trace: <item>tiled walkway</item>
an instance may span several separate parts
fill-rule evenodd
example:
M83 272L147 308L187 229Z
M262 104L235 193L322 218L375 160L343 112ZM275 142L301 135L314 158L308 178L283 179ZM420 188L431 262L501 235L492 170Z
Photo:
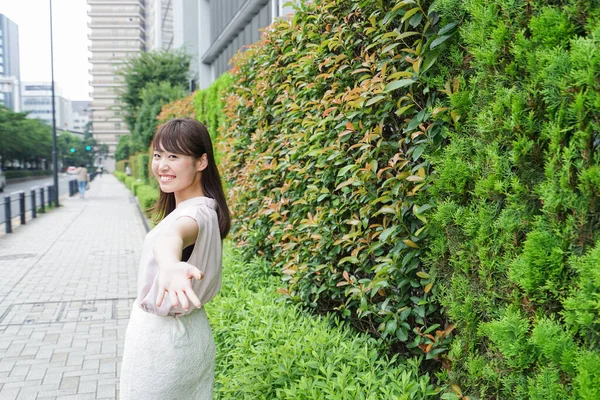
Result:
M0 399L113 399L118 397L118 378L125 330L135 293L137 264L145 231L143 222L131 193L111 175L105 175L91 182L91 189L83 200L77 196L62 200L62 207L41 215L24 225L15 227L14 233L0 236Z

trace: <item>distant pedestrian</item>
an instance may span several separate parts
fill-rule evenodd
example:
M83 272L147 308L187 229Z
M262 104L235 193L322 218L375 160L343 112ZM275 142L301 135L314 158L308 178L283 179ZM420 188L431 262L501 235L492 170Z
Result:
M130 176L131 174L131 170L129 166L130 165L126 165L125 170L126 176Z
M96 175L100 177L102 177L103 173L103 168L102 166L98 166L96 170Z
M174 119L159 127L153 140L152 171L160 186L160 196L153 210L162 221L146 235L139 264L138 289L126 333L120 381L120 399L125 400L191 399L202 400L212 399L216 347L208 319L203 306L217 294L221 286L221 274L222 240L227 236L230 226L230 215L214 158L210 137L205 127L194 119Z
M89 181L88 172L84 164L81 164L78 169L77 167L76 174L76 179L77 179L80 198L84 198L85 193Z

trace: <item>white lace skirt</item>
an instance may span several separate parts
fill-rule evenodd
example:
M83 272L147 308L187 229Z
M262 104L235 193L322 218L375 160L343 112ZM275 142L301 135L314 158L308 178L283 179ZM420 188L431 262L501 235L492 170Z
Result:
M208 400L212 399L215 358L215 345L209 322L203 308L181 317L159 316L145 312L134 302L126 334L120 381L120 400L179 400L183 399Z

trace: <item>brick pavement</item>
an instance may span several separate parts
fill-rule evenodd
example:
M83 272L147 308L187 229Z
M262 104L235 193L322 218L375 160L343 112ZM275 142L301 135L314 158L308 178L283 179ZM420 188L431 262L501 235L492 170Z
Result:
M143 222L131 193L110 174L93 181L85 201L75 197L62 200L62 207L41 215L23 226L16 226L13 234L0 236L0 400L18 399L113 399L118 397L118 380L125 330L135 293L137 265L145 232Z

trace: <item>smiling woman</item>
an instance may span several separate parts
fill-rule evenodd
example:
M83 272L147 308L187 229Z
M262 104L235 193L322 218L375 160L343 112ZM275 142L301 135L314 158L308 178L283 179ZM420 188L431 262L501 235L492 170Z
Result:
M121 399L161 399L166 398L212 399L215 357L215 345L209 323L203 306L214 298L221 286L221 269L222 241L229 231L230 217L212 151L212 144L206 128L197 121L189 119L175 119L159 127L153 141L152 171L160 186L160 198L154 208L162 220L146 237L139 266L138 293L127 330L121 375ZM188 256L183 260L184 249ZM162 358L155 357L158 352Z

